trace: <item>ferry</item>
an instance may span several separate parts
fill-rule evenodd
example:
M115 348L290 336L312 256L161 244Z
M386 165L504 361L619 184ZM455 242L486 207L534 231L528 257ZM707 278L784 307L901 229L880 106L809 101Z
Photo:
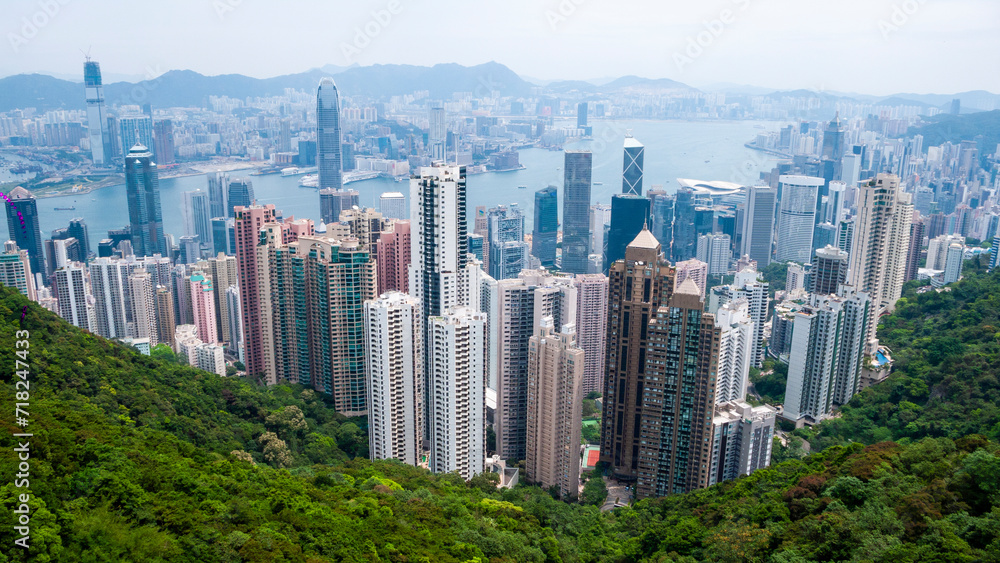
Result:
M281 176L291 176L296 175L300 173L299 167L288 167L281 170Z
M527 186L518 186L518 189L527 189Z
M598 186L603 185L603 182L593 182L593 185L597 185Z
M299 181L299 186L309 188L318 188L318 174L309 174L303 176Z
M70 206L72 207L54 207L54 210L59 211L75 211L77 207L73 206Z

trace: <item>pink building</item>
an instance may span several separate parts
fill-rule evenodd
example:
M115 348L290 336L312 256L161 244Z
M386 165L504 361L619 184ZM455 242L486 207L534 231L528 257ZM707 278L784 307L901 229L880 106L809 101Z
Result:
M313 221L309 219L295 219L293 216L286 219L282 225L283 243L288 244L297 241L300 237L316 235Z
M679 287L687 279L692 279L697 285L703 298L705 296L708 271L708 264L702 261L695 259L688 260L675 263L676 275L675 287Z
M199 339L206 343L215 344L219 342L217 330L213 288L212 281L207 279L202 274L194 274L189 280L194 323L197 328Z
M249 375L254 376L265 372L262 340L258 285L258 273L256 248L261 227L266 223L275 222L276 212L274 204L252 205L248 207L238 206L234 207L235 219L236 251L239 270L239 284L244 331L245 363Z
M382 231L376 246L376 257L378 269L378 296L390 291L409 292L407 268L411 260L411 245L410 222L396 220L392 226L392 230Z

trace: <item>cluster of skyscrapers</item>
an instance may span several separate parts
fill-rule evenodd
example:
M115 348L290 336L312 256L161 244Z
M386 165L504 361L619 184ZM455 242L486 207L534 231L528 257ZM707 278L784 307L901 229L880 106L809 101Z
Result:
M763 173L755 185L681 179L676 191L653 185L643 192L645 146L629 133L623 140L622 190L607 203L593 203L591 151L565 150L563 188L549 185L536 191L532 211L514 204L468 209L466 167L438 161L413 171L407 197L397 191L382 194L379 210L361 207L357 190L344 189L340 97L333 79L324 78L316 92L316 157L320 206L318 221L284 216L274 205L256 202L251 181L209 173L207 188L183 194L185 233L176 240L163 231L152 123L124 117L116 121L130 144L123 154L130 223L90 250L82 218L42 240L34 197L21 187L11 191L7 208L11 238L0 255L0 279L82 328L145 350L166 343L191 364L224 376L227 360L244 362L247 376L268 384L304 384L331 396L336 411L368 418L370 454L469 478L504 462L524 461L525 478L571 498L578 495L581 464L581 404L589 393L601 394L600 456L613 479L633 484L640 498L675 494L736 478L769 465L777 415L798 424L820 421L886 372L889 352L878 344L878 316L892 311L906 281L925 275L937 286L958 280L967 250L963 233L980 229L987 201L995 208L997 193L974 182L969 162L957 169L964 179L932 190L934 208L962 195L950 219L922 220L915 201L929 196L892 173L897 161L866 158L836 117L823 128L816 158L795 158ZM788 385L781 409L747 402L749 373L769 355L788 364ZM91 146L95 164L112 159L98 67L88 61L85 74ZM429 111L428 146L443 160L451 136L442 107ZM786 287L774 303L762 272L773 261L789 263ZM578 126L587 129L588 106L580 104ZM496 436L488 452L487 428ZM997 235L989 221L984 234Z

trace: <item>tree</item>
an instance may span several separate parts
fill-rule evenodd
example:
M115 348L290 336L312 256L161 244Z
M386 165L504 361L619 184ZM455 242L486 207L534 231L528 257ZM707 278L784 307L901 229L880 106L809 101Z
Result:
M170 346L164 343L160 343L153 347L150 352L151 357L159 359L169 363L179 363L176 355Z
M266 432L260 436L257 440L261 447L265 461L276 467L281 468L291 466L293 460L292 455L285 441L280 439L274 432Z
M481 490L484 494L489 494L495 492L501 480L499 474L489 471L485 471L475 475L468 482L469 486Z
M603 505L608 495L607 486L602 478L598 477L594 478L590 478L585 485L579 500L581 504L599 506Z
M266 420L267 425L286 437L299 435L307 430L308 426L302 411L298 406L292 405L282 408L268 416Z

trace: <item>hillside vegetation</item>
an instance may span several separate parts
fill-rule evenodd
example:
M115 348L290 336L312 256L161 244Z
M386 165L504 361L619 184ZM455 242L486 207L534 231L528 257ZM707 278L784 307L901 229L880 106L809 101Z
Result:
M436 475L395 462L368 462L364 423L333 414L328 397L299 386L260 387L152 358L79 330L8 289L0 287L0 359L5 406L0 417L0 561L72 562L123 561L239 562L243 561L513 563L517 562L750 561L784 563L822 561L1000 561L1000 455L997 444L973 433L972 413L940 410L942 435L912 442L836 445L803 460L791 460L739 480L689 494L649 501L602 515L596 507L557 501L536 486L496 492L491 480L478 477L467 483L455 475ZM13 547L15 497L26 490L12 485L16 466L13 415L15 330L30 330L31 400L31 550ZM976 274L951 296L973 304L994 279ZM935 338L969 339L981 333L947 325L944 310ZM916 387L917 372L906 371L886 386ZM936 366L966 356L945 345ZM914 367L918 351L895 353ZM30 305L26 320L18 321L23 306ZM977 346L989 347L984 335Z

